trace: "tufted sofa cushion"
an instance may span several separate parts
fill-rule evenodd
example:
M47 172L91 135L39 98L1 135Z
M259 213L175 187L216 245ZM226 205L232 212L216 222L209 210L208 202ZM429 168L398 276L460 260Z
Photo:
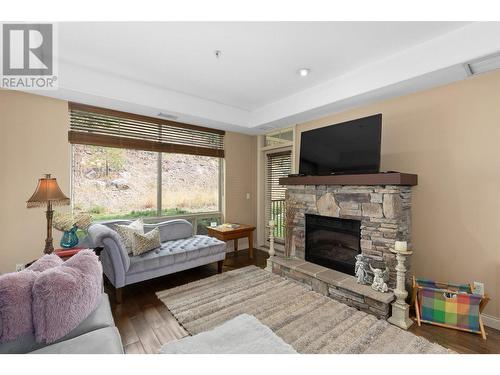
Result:
M130 267L127 274L132 274L154 269L164 267L189 261L193 259L199 258L225 252L225 243L214 238L203 235L196 235L189 238L181 239L162 243L161 247L144 254L130 258Z

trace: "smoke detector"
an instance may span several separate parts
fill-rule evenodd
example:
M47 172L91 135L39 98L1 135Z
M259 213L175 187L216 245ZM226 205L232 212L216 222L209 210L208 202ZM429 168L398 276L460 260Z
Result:
M222 55L222 51L218 50L215 50L214 53L216 58L219 59Z

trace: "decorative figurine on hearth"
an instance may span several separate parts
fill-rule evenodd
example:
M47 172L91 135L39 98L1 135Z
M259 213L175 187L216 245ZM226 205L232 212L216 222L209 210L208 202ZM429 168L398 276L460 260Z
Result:
M355 258L356 259L355 268L355 274L357 281L357 283L361 284L365 284L366 282L365 281L367 277L367 274L366 263L363 258L362 254L358 254Z
M388 287L387 284L389 277L389 268L388 270L387 266L385 270L374 268L370 265L370 268L373 273L374 276L372 286L371 284L372 289L380 292L384 293L388 291Z

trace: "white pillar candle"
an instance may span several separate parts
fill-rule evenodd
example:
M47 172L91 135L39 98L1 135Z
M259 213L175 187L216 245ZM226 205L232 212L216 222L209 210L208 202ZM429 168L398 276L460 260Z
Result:
M407 250L407 242L405 241L395 241L395 250L401 252L406 252Z

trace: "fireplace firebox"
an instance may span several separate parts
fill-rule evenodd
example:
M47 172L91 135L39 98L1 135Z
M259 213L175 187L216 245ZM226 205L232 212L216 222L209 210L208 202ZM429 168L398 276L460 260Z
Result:
M305 214L305 260L326 267L354 276L355 264L356 261L355 256L361 253L360 242L361 221L357 220L330 217L310 214Z

